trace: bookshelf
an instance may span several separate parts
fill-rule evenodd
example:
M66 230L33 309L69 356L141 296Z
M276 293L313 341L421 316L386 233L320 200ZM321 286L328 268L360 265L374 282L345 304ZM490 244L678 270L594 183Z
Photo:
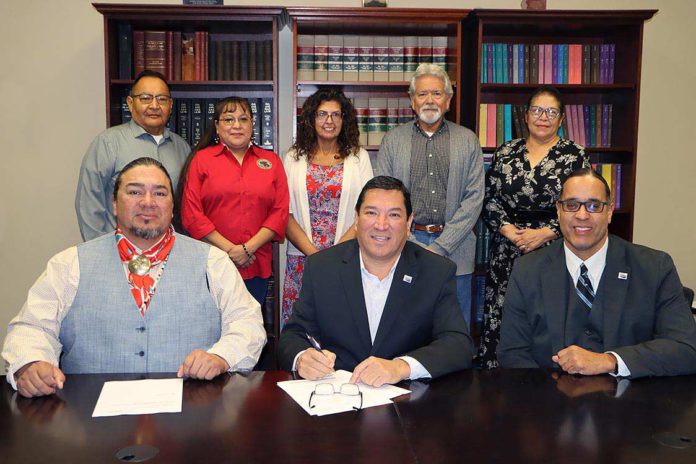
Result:
M293 42L293 83L296 90L293 96L293 107L297 113L298 102L312 94L322 86L336 86L342 88L347 97L354 99L357 109L361 100L374 98L389 99L407 98L410 77L396 80L385 76L380 79L359 77L352 81L327 77L320 79L311 78L298 70L298 62L302 64L302 43L298 44L298 39L309 36L338 36L354 38L375 38L385 40L409 37L424 40L438 38L433 46L437 49L437 40L446 45L445 60L455 93L447 118L460 124L462 114L458 93L458 87L469 52L462 49L463 21L469 10L450 9L354 8L288 7L287 12L292 22ZM373 157L379 148L378 143L366 143L365 147ZM344 55L343 66L344 73L347 69ZM343 44L345 54L348 44ZM407 116L413 113L408 109Z
M231 71L224 73L210 72L207 77L199 75L192 80L169 79L170 89L175 101L210 101L232 95L242 96L251 99L270 99L272 115L278 115L278 33L283 9L279 7L250 7L115 4L93 3L94 8L103 15L104 31L106 113L107 128L122 123L122 100L128 93L133 82L135 62L129 76L124 76L123 70L119 68L123 53L119 49L119 33L126 28L131 31L170 31L192 37L201 32L206 34L206 39L199 42L208 44L199 55L207 56L211 62L218 56L208 47L225 42L249 42L264 43L266 56L271 58L263 74L241 76L232 75ZM273 274L271 279L269 295L262 311L268 338L268 342L257 367L261 369L276 369L275 347L279 334L279 274L278 247L275 243L273 257ZM263 146L277 151L278 132L277 117L272 117L270 131L272 146ZM226 55L214 64L228 61ZM170 121L177 116L177 112L173 111ZM209 69L204 62L198 67Z
M633 235L635 184L636 174L643 26L658 10L619 10L615 11L569 10L545 11L476 9L471 12L464 25L464 47L471 58L461 81L461 102L462 124L479 132L483 126L480 104L499 104L524 105L532 91L541 84L535 83L515 83L508 78L506 83L495 83L487 71L491 69L487 61L487 53L481 48L485 44L500 44L543 45L576 44L590 46L615 45L615 59L611 83L581 79L580 83L549 83L559 89L567 105L611 105L613 118L607 147L584 145L592 163L613 163L621 165L620 206L613 215L610 232L630 241ZM485 276L485 265L478 264L475 276ZM491 156L496 146L483 146L484 155ZM478 291L473 289L474 298Z

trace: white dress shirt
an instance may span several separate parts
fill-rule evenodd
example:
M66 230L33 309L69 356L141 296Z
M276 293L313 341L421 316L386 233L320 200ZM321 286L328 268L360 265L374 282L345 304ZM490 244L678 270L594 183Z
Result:
M607 237L601 248L591 257L584 261L574 254L564 242L564 247L566 266L575 286L576 286L580 275L580 266L584 263L588 270L588 276L595 292L599 287L600 282L605 266L609 241ZM607 351L616 358L618 367L617 374L609 373L615 376L626 377L630 376L630 371L620 356L616 353L612 351Z
M44 272L29 290L27 300L19 313L10 323L2 354L7 364L7 380L16 390L15 372L23 366L34 361L46 361L58 367L62 346L58 338L61 324L71 307L76 295L80 279L80 272L77 247L71 247L51 258ZM211 245L207 262L207 275L211 293L222 316L220 339L207 352L222 357L228 364L231 371L252 369L256 363L266 340L265 332L259 304L247 290L243 280L226 253ZM134 300L133 311L138 311ZM154 268L150 271L156 273L158 269Z

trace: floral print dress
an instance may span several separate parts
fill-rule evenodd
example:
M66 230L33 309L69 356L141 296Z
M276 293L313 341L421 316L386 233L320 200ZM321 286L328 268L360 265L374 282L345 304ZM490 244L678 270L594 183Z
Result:
M324 166L308 163L307 174L306 178L310 217L312 242L320 250L333 246L336 235L339 207L343 181L343 163L333 166ZM302 283L302 278L306 256L287 255L287 259L283 293L281 318L283 326L288 320L292 312L293 306L299 295Z
M482 368L498 368L496 350L500 335L500 326L505 295L514 260L523 253L498 231L501 226L509 223L521 228L536 228L548 227L560 237L561 233L555 211L555 203L560 195L562 184L573 171L583 167L590 167L589 160L582 147L569 140L561 139L550 149L547 155L533 169L528 159L525 139L515 139L505 143L496 150L490 167L486 175L483 219L492 232L489 267L486 278L484 324L478 356Z

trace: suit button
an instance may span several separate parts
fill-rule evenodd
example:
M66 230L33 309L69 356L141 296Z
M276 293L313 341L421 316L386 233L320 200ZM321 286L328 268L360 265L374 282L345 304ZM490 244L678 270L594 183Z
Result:
M144 351L141 351L137 354L142 357L145 355Z
M584 333L586 333L584 334L588 336L592 335L592 331L588 329L586 329Z
M144 327L138 327L136 330L140 332L143 332L147 329Z

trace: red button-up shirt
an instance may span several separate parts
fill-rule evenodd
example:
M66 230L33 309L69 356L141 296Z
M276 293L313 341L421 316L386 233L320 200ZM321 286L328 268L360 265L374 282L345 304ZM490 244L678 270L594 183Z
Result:
M216 231L235 244L245 243L264 226L276 233L274 240L283 241L288 220L289 196L286 175L279 155L252 145L247 151L241 164L222 143L199 151L192 160L187 174L181 208L182 223L191 236L198 239ZM272 247L270 241L256 251L256 261L248 267L238 269L245 280L255 277L269 278L272 270Z

